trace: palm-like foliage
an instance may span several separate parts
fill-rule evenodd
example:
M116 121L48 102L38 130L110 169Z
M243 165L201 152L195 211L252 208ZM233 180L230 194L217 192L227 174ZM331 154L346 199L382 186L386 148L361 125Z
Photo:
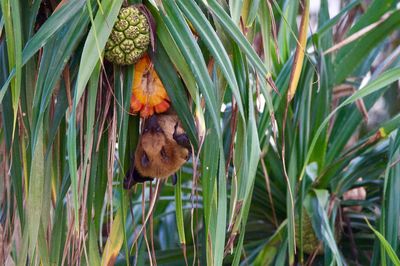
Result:
M195 156L181 169L176 187L169 184L138 185L131 191L122 190L122 181L138 139L140 118L128 114L134 67L116 67L102 60L102 52L121 6L136 2L119 0L33 1L1 0L0 31L1 170L0 207L0 262L23 264L123 264L127 263L181 265L194 263L215 265L230 264L280 265L299 263L385 265L396 262L399 246L400 133L396 130L400 124L397 81L400 77L398 35L400 12L394 0L376 0L368 4L361 1L341 1L341 11L333 17L329 17L328 0L322 0L319 13L309 15L309 1L258 1L254 0L232 1L144 1L156 21L156 49L149 54L194 147ZM314 230L325 251L323 256L303 255L303 247L301 230L296 230L295 221L310 215ZM386 118L367 124L368 111L383 98L388 105ZM343 201L343 194L353 187L364 187L368 193L366 199ZM362 212L343 212L343 206L362 205ZM338 228L343 228L342 240L338 245L333 236ZM366 222L365 216L377 231L375 235ZM313 31L309 26L309 19L316 20Z

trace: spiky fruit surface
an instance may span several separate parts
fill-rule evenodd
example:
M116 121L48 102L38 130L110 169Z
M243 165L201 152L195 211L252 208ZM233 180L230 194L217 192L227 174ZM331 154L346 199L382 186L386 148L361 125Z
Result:
M324 253L323 245L319 246L320 242L321 242L316 235L314 231L310 217L305 213L307 211L303 210L302 231L302 242L303 252L307 254L312 254L318 247L317 254L320 255ZM296 241L296 245L299 246L300 244L300 227L299 218L295 219ZM339 220L336 220L335 225L335 234L334 236L337 243L341 240L341 232L339 222Z
M315 233L313 229L311 220L309 216L307 214L303 213L302 228L302 244L303 252L307 254L310 254L314 252L314 251L318 246L320 242ZM297 218L295 223L296 237L296 245L299 246L300 244L300 223L299 218ZM322 254L323 252L323 248L322 246L318 248L317 254Z
M145 15L135 6L130 6L121 9L114 27L106 44L105 53L106 59L118 65L129 65L133 64L140 59L147 50L150 42L150 30L149 23Z

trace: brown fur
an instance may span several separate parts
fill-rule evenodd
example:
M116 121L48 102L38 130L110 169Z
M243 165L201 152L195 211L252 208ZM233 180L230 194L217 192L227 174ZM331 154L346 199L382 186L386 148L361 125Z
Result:
M161 132L142 132L135 154L135 161L134 163L137 170L143 177L167 178L176 172L186 161L189 155L187 149L181 146L173 139L174 128L177 122L178 126L176 132L180 134L184 133L176 114L159 114L157 117L157 122L161 129ZM143 155L146 158L143 164Z

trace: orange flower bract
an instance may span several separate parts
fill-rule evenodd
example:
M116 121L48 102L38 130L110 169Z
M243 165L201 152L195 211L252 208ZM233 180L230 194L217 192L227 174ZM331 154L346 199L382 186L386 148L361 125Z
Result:
M162 83L151 62L150 58L147 55L142 58L135 64L134 77L131 100L130 104L131 106L131 111L134 113L140 113L140 116L144 118L148 117L156 113L161 113L167 111L170 106L170 101L166 91Z

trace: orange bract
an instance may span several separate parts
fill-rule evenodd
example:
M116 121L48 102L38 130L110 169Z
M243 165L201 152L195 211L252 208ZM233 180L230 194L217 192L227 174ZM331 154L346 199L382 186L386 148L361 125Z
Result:
M170 101L165 89L158 75L154 69L149 57L146 55L138 61L135 65L134 76L134 80L132 90L131 103L131 111L135 113L140 113L141 117L145 118L150 116L154 114L154 112L159 113L165 112L170 106Z

